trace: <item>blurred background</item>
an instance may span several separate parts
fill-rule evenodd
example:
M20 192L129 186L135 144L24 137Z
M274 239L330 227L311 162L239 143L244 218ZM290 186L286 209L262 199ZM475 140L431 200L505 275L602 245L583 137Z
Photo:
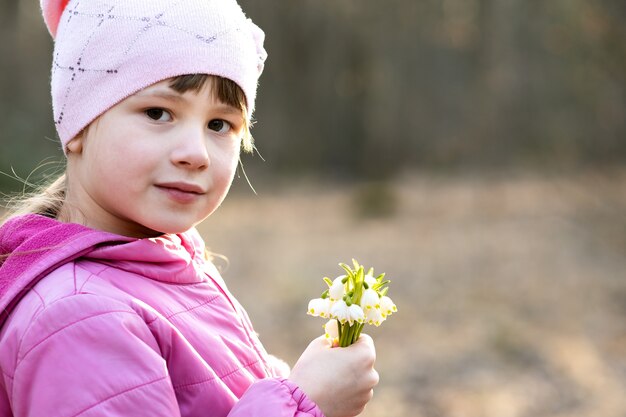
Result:
M379 328L367 329L376 341L381 382L363 416L436 417L622 417L626 415L626 29L626 3L620 0L358 0L276 0L263 2L239 0L247 14L265 30L269 56L259 89L254 134L259 153L242 157L254 194L241 169L228 199L199 229L212 250L228 259L217 258L232 291L246 307L268 350L294 364L309 340L321 333L323 321L305 315L307 301L323 292L322 277L342 274L337 264L355 259L392 279L390 294L400 310ZM34 0L1 0L0 5L0 172L0 192L10 195L23 189L17 176L37 182L59 171L63 161L52 122L48 84L52 44Z

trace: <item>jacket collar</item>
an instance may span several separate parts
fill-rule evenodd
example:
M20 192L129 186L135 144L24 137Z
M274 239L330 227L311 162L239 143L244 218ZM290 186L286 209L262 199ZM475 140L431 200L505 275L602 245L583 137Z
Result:
M176 284L191 284L200 282L206 279L203 271L205 262L203 241L194 228L182 234L168 234L153 238L139 239L119 245L108 245L97 248L84 256L84 258L106 264L125 271L138 274L159 281Z

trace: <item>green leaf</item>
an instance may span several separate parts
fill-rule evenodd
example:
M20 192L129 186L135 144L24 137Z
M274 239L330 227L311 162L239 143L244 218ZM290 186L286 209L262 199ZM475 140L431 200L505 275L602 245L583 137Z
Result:
M359 269L360 268L360 264L353 258L352 260L354 267L354 269L355 271Z
M343 263L340 263L339 266L340 266L345 270L348 277L349 277L353 275L353 272L349 266Z

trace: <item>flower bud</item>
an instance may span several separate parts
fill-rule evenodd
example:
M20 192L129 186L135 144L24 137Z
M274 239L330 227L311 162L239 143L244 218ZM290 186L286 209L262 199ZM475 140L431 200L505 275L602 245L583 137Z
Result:
M330 310L330 317L337 319L338 322L342 324L348 321L348 307L345 301L343 299L338 301L334 304Z
M383 296L380 300L380 309L383 316L384 317L388 316L386 315L391 315L392 313L397 312L397 308L396 306L391 299L387 296Z
M380 326L381 324L385 319L380 310L375 308L374 308L367 310L367 311L365 315L365 322L366 322L371 325Z
M348 307L348 321L350 325L351 326L352 326L354 322L363 323L365 318L365 316L362 308L357 304L353 304Z
M372 308L380 308L380 298L378 294L375 290L371 289L366 289L363 293L360 304L364 311L366 311Z
M307 314L314 316L318 316L324 318L329 317L329 312L331 305L331 301L327 298L316 298L318 299L313 299L309 301Z
M376 285L377 281L371 274L368 274L364 276L364 282L368 284L369 287L372 287L375 283Z
M335 301L339 300L344 296L345 288L343 281L343 279L347 276L343 275L336 278L333 282L328 291L331 301Z
M333 341L338 338L339 335L338 330L338 323L336 319L331 319L326 323L324 327L325 331L325 337Z

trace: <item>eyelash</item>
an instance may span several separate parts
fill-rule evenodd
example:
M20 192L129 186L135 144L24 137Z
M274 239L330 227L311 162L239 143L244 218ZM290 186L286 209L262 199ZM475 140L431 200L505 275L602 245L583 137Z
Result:
M233 125L226 120L220 119L211 119L207 125L209 129L219 133L227 133L227 132L221 132L224 125L228 126L228 133L233 129ZM161 108L156 107L154 108L149 108L144 111L147 117L155 121L160 121L161 117L166 113L169 117L168 122L173 118L170 112L166 110ZM210 126L216 122L220 123L219 127L216 126L215 130ZM157 112L158 115L153 113Z
M227 121L222 119L213 119L207 124L208 128L215 131L219 133L226 133L230 132L233 128L231 124ZM215 122L219 122L221 126L216 129L215 130L211 128L211 124L214 124ZM221 132L222 128L226 125L228 127L228 131L226 132Z
M147 115L146 116L155 121L159 121L159 120L163 114L168 114L171 120L171 113L163 109L154 107L156 108L148 108L143 112ZM151 113L155 112L155 111L160 113L160 116L154 117Z

